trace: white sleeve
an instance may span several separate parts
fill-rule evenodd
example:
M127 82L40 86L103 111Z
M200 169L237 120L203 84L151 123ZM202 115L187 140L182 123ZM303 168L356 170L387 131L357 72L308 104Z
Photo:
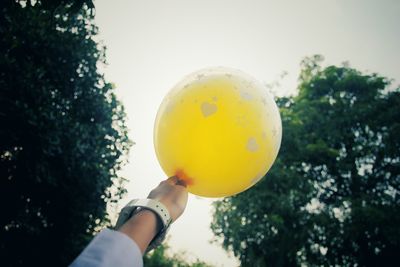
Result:
M81 253L72 263L70 267L143 267L143 261L141 252L137 244L128 236L120 232L107 229L104 229L97 235Z

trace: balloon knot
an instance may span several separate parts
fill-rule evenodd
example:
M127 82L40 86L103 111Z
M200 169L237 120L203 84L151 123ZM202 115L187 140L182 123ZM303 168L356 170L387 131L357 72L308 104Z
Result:
M194 185L193 184L193 179L190 178L182 169L178 169L175 173L175 177L176 175L179 179L179 180L183 181L186 186Z

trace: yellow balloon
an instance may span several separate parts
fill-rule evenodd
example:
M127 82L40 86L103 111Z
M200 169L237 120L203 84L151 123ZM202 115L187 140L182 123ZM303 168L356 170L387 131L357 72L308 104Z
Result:
M187 76L168 93L161 104L156 117L154 132L154 145L159 162L165 173L169 176L176 175L186 183L190 193L206 197L220 197L234 195L247 189L259 181L271 167L278 153L281 141L282 132L281 121L278 109L272 97L261 84L251 77L240 71L228 68L219 67L201 70Z

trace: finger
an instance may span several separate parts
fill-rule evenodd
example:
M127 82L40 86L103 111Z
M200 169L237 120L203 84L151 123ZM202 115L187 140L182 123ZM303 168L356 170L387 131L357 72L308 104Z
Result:
M170 177L167 179L167 182L171 184L172 185L176 185L179 180L178 177L174 176Z

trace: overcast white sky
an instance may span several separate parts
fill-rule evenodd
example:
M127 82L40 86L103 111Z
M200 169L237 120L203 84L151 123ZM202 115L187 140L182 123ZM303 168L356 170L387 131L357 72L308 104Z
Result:
M108 81L116 83L118 96L125 106L129 121L130 137L136 144L131 150L129 163L121 174L130 180L127 186L128 193L121 205L133 198L142 198L165 177L157 161L153 146L153 125L158 107L166 93L185 75L201 68L212 66L225 66L240 69L265 83L272 83L284 71L288 72L279 94L291 93L295 91L300 62L303 57L319 53L325 56L325 64L339 64L344 61L349 61L351 66L363 71L376 72L396 80L395 85L400 82L400 1L396 0L353 0L295 0L291 1L231 0L113 0L96 0L96 21L100 29L100 38L107 47L107 58L110 65L104 70ZM169 243L173 252L185 250L188 258L198 257L202 260L218 266L238 266L238 261L228 255L217 245L208 244L213 236L209 228L212 217L210 200L191 196L185 214L172 226Z

